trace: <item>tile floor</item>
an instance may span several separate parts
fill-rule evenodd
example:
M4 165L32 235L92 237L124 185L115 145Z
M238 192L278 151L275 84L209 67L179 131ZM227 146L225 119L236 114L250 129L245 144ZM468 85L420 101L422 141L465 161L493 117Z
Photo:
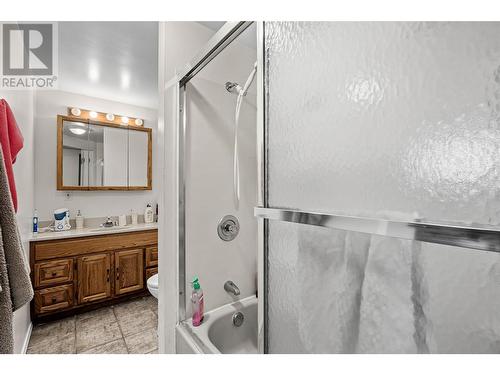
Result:
M158 353L157 342L157 300L151 296L134 299L114 306L101 308L97 310L52 322L35 326L33 329L27 352L29 354L154 354Z

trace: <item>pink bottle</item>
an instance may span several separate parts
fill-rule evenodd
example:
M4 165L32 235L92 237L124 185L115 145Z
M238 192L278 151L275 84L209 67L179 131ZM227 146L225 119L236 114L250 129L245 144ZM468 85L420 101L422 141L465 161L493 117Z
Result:
M198 326L202 323L204 316L204 301L203 292L200 286L199 281L197 277L195 277L192 282L193 288L191 297L192 307L192 322L193 326Z

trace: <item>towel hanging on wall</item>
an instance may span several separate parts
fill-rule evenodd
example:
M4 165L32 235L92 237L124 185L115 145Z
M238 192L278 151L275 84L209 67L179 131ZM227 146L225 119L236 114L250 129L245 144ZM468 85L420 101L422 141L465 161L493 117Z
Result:
M0 142L3 153L9 188L14 207L15 212L17 212L18 204L13 169L13 165L19 152L23 146L23 137L12 112L7 102L3 98L0 101Z
M2 148L0 148L0 283L1 287L0 296L0 353L13 353L13 312L29 302L33 297L33 289L30 281L28 264L21 240L10 192L8 176L6 172L7 168L4 162Z

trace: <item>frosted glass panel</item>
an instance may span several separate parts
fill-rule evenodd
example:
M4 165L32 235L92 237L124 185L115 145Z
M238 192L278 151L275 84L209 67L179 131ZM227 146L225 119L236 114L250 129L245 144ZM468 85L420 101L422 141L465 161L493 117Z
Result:
M269 352L274 353L500 353L500 255L498 254L350 232L288 223L269 222L269 332Z
M369 216L391 216L393 212L430 219L498 224L500 220L500 128L498 124L500 106L500 23L351 23L347 22L285 23L266 23L268 63L269 203L274 206Z
M269 206L403 220L419 219L500 225L500 24L500 23L272 23L266 23L266 79ZM268 343L270 353L500 353L500 254L280 222L270 222L268 242Z

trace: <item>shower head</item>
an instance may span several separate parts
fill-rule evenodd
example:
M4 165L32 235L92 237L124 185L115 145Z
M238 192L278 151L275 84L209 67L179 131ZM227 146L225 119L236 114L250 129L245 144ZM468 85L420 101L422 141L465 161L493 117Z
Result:
M232 93L236 93L238 94L240 92L241 88L239 84L235 82L226 82L225 87L228 92Z
M238 83L234 82L229 82L229 81L225 83L225 87L228 92L237 94L240 96L246 96L247 92L255 77L257 70L257 62L255 62L252 70L243 87L241 87Z

